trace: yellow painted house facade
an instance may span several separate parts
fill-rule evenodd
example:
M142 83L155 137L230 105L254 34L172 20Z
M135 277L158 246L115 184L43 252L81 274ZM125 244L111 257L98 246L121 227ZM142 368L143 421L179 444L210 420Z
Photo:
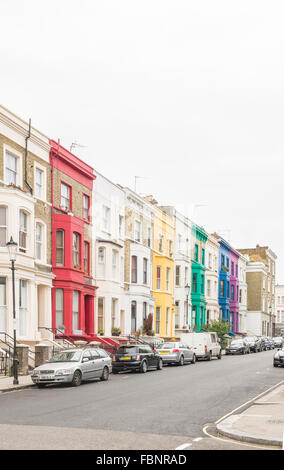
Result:
M162 337L170 337L174 335L174 272L175 232L174 219L161 210L159 207L155 206L155 211L153 229L153 295L155 302L153 327L155 335Z

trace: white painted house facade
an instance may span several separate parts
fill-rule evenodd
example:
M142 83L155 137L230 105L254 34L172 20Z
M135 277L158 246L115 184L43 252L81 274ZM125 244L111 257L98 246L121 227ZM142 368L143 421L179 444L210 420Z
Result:
M126 197L126 233L125 256L125 293L126 297L125 301L126 309L126 334L138 332L142 333L144 322L150 314L153 315L154 311L154 301L152 290L153 280L152 276L153 256L153 232L154 210L152 204L147 201L129 188L124 188Z
M120 328L122 334L125 334L127 329L127 321L125 315L124 267L125 223L125 192L118 186L106 178L98 172L94 171L96 178L94 183L93 198L93 207L94 233L93 238L95 246L94 248L95 258L95 276L97 289L95 307L95 328L96 332L102 333L106 336L111 336L114 328Z

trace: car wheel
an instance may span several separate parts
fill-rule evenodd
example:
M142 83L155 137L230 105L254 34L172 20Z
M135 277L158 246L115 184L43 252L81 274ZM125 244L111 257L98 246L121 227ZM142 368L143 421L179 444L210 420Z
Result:
M80 386L82 381L82 376L80 371L78 370L77 369L74 373L73 378L71 384L72 382L72 386Z
M184 364L184 356L182 355L181 354L178 365L181 366L185 365Z
M278 367L278 364L274 363L273 364L274 367Z
M157 370L162 370L163 368L163 363L162 359L159 359L157 367Z
M207 361L211 361L212 357L212 354L210 350L208 357L207 356Z
M191 362L193 364L197 363L196 362L196 357L194 353L193 358Z
M102 375L100 379L103 381L107 381L109 378L109 370L107 366L105 366L103 370L103 371Z
M147 362L145 359L144 362L143 360L140 368L140 372L145 373L147 372L148 368Z
M222 351L221 349L217 357L219 361L220 360L222 359Z

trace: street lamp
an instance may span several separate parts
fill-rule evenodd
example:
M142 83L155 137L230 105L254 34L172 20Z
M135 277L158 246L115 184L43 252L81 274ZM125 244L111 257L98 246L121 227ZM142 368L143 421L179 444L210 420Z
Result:
M13 303L13 319L14 341L13 364L13 373L14 377L13 384L18 384L18 361L16 343L16 321L15 298L15 265L17 249L17 244L13 239L11 235L10 241L6 244L9 254L9 258L11 262L12 278Z
M187 303L186 316L186 325L188 325L189 321L189 299L190 291L190 287L188 284L185 286L186 300L187 298L186 305Z

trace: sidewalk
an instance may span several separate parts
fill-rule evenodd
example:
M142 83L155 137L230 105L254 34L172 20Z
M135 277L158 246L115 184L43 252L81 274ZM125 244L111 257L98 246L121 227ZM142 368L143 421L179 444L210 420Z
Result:
M284 384L278 387L254 402L251 406L242 413L232 415L220 422L217 426L218 433L236 440L273 446L282 447L283 443L284 421Z
M0 394L8 391L26 388L33 386L34 386L30 375L26 375L28 376L19 376L18 378L19 384L14 386L13 381L13 377L0 376Z

